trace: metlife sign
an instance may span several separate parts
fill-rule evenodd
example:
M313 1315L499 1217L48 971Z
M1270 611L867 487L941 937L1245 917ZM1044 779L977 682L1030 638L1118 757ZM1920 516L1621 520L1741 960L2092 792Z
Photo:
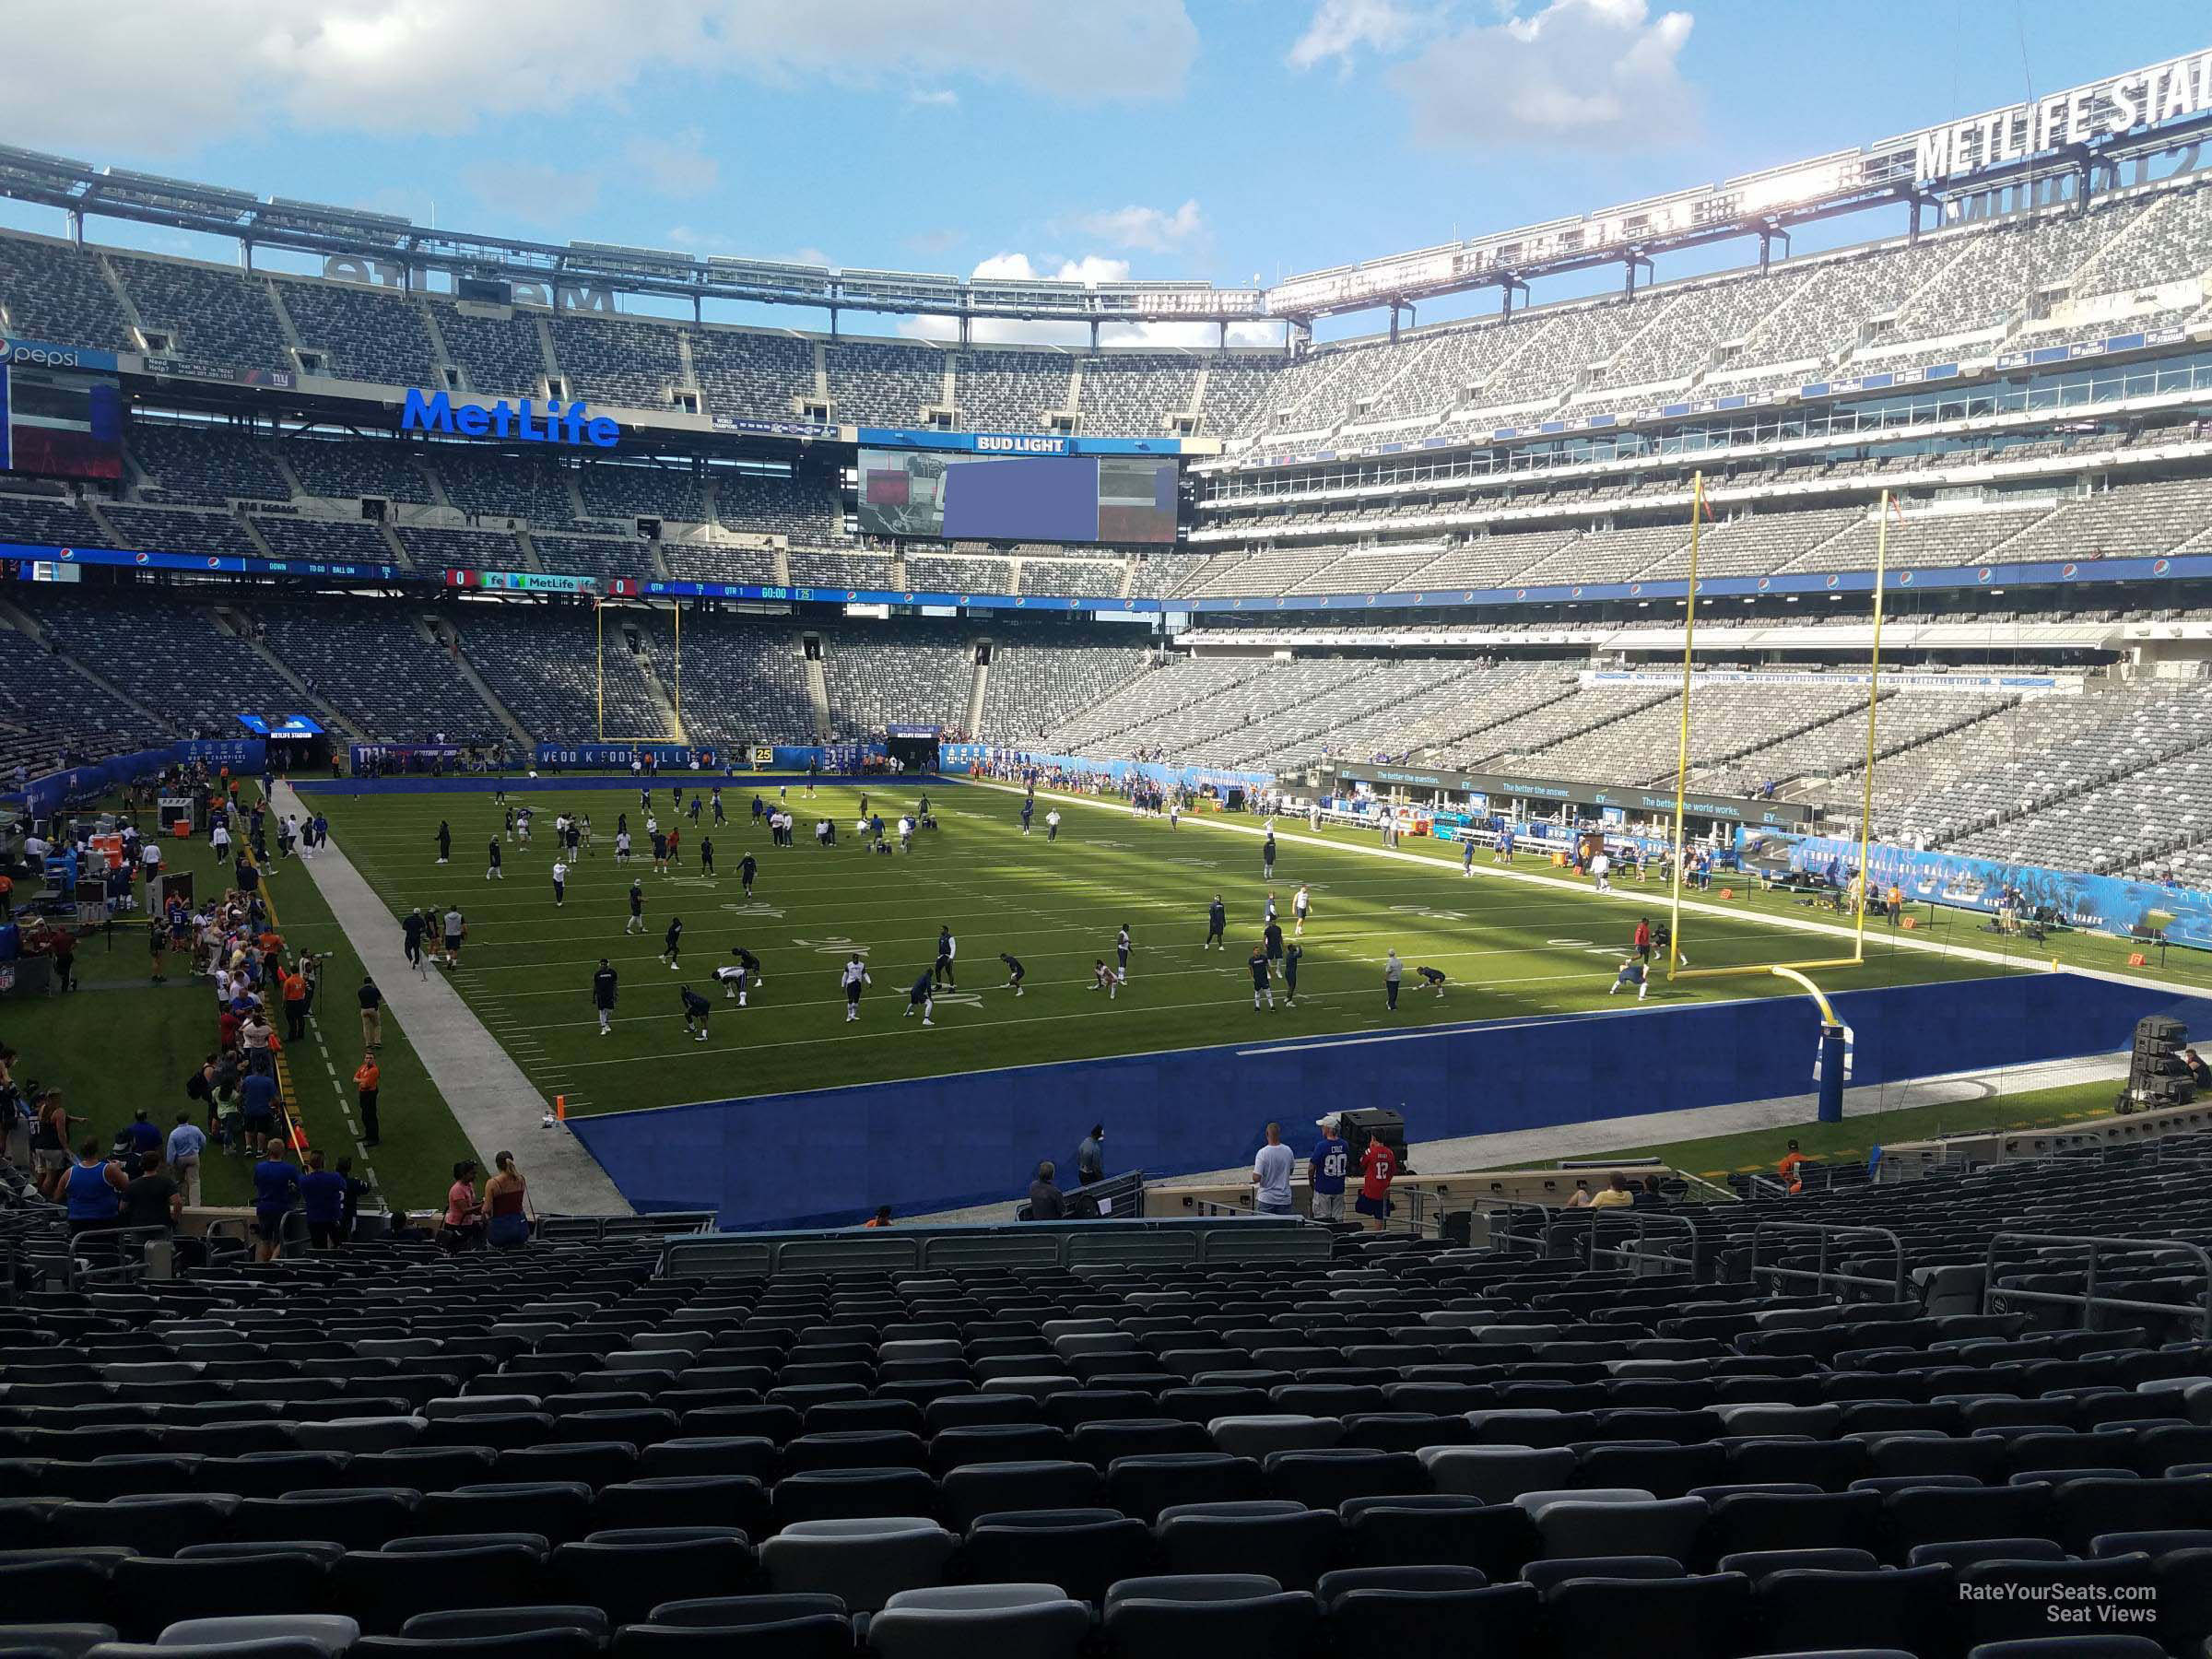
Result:
M503 399L491 404L456 403L443 391L429 394L411 388L406 393L400 421L401 431L433 431L451 436L491 437L518 441L612 449L619 442L619 425L612 418L592 416L581 399L564 406L559 399L547 400L542 409L529 397L512 405Z
M2206 51L1960 121L1924 130L1912 135L1915 180L1923 184L1956 179L1992 166L2144 128L2154 128L2212 110L2212 53Z

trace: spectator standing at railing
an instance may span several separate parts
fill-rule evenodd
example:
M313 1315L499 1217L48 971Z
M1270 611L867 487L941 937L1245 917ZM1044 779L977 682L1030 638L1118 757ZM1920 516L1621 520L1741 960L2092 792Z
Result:
M1028 1192L1030 1219L1034 1221L1055 1220L1066 1218L1065 1197L1054 1182L1055 1166L1049 1160L1041 1163Z
M196 1207L201 1196L200 1176L201 1158L206 1143L206 1134L193 1123L189 1112L180 1112L166 1141L166 1159L173 1178L178 1182L184 1205Z
M1316 1220L1343 1221L1345 1213L1346 1173L1349 1164L1348 1147L1339 1135L1340 1118L1333 1112L1316 1121L1323 1136L1314 1148L1310 1164L1311 1216Z
M253 1176L254 1191L256 1259L264 1263L275 1259L280 1247L283 1221L300 1194L298 1173L285 1156L285 1143L273 1134L266 1138L265 1158L254 1166Z
M1105 1174L1102 1124L1094 1124L1077 1150L1076 1161L1078 1184L1087 1186L1103 1180Z
M1371 1138L1361 1160L1363 1178L1361 1190L1354 1206L1366 1219L1370 1230L1380 1231L1384 1227L1389 1210L1388 1194L1398 1170L1399 1159L1393 1149L1379 1135Z
M183 1194L172 1172L165 1167L159 1147L142 1156L140 1171L124 1189L118 1224L129 1227L158 1227L171 1234L180 1221L184 1205Z
M1282 1144L1280 1123L1269 1122L1265 1128L1265 1142L1254 1156L1253 1180L1255 1189L1255 1208L1261 1215L1284 1216L1291 1214L1290 1181L1296 1159L1289 1147Z
M68 1230L73 1238L88 1231L117 1225L122 1194L129 1181L119 1164L104 1157L96 1138L82 1141L56 1192L65 1206Z

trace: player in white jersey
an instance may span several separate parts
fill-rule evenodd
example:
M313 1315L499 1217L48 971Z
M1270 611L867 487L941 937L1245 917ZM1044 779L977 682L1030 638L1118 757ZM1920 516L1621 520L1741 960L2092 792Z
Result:
M846 1000L845 1018L848 1023L857 1021L860 1016L860 1001L863 989L872 982L866 970L865 959L855 953L844 965L841 974L841 982Z

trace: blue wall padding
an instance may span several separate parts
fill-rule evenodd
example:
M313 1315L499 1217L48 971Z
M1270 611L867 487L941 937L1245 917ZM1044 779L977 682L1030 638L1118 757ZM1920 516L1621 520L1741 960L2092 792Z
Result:
M1809 998L1787 996L1307 1040L1285 1014L1250 1016L1247 1041L1133 1057L1030 1065L949 1077L786 1093L571 1119L571 1126L639 1209L715 1208L726 1226L805 1226L859 1220L882 1203L909 1214L1019 1197L1041 1158L1072 1170L1073 1147L1095 1121L1107 1125L1110 1168L1165 1175L1227 1168L1251 1157L1271 1115L1302 1158L1315 1138L1312 1121L1332 1107L1401 1109L1416 1142L1812 1093L1818 1024ZM2045 973L1854 992L1832 999L1853 1035L1853 1086L2120 1051L2143 1015L2167 1013L2212 1037L2212 999L2068 974ZM877 991L865 1007L870 1024L900 1021L903 997Z

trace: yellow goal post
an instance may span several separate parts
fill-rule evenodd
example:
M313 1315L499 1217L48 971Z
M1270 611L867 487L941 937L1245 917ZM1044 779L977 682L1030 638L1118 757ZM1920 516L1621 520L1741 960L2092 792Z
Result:
M1690 763L1696 619L1700 594L1699 569L1702 525L1709 514L1702 471L1693 476L1688 568L1677 749L1677 789L1674 815L1667 980L1773 975L1791 979L1819 998L1804 973L1808 970L1862 965L1865 960L1865 928L1871 893L1870 863L1873 790L1876 767L1888 534L1894 505L1887 488L1880 496L1877 543L1858 866L1856 875L1852 955L1800 961L1688 968L1682 963L1682 896L1688 849L1685 837L1688 781Z

